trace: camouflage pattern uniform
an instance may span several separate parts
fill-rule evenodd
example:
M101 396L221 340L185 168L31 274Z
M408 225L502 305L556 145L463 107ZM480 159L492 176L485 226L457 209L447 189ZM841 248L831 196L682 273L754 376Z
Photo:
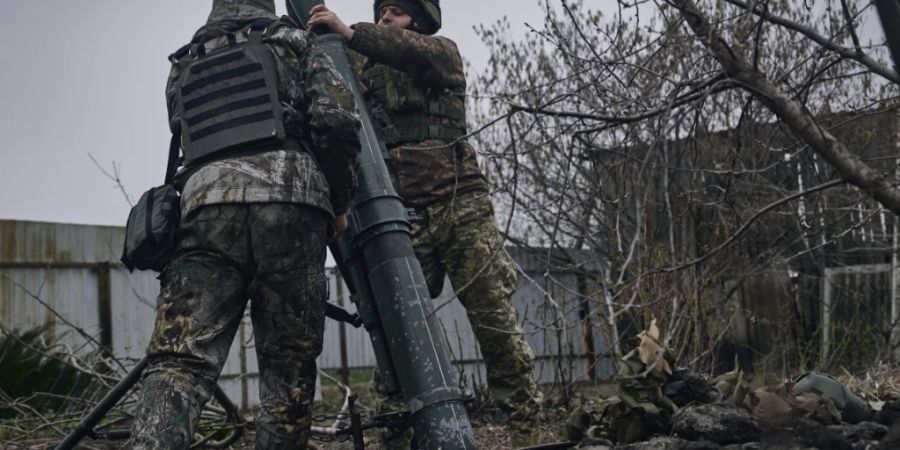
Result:
M487 367L487 380L498 405L515 419L531 418L542 400L532 372L533 356L517 320L510 298L516 287L516 273L510 258L502 246L485 180L477 164L475 150L469 143L458 138L465 134L465 99L466 81L461 57L455 43L449 39L370 23L357 23L349 47L359 54L358 71L367 91L367 102L375 118L382 121L382 136L388 144L397 187L406 204L415 209L417 220L413 225L413 243L433 296L440 294L445 276L449 277L461 302L466 309ZM409 120L409 113L430 104L442 106L433 109L459 113L432 116L426 124L428 131L407 130L402 127L426 128L416 120Z
M317 374L315 360L322 348L327 285L324 270L327 240L331 237L333 214L344 214L354 193L359 124L349 91L330 60L304 32L281 22L270 26L264 38L276 54L280 98L289 135L300 136L302 129L315 156L295 150L271 150L225 159L180 171L176 180L182 191L182 215L175 258L162 272L155 329L147 350L152 362L145 375L130 446L136 449L188 449L203 404L209 399L243 315L248 298L252 298L251 315L260 371L260 411L257 421L257 448L306 449L311 421L310 411ZM260 19L276 20L273 0L214 0L208 23L195 34L196 41L215 47L224 33L243 29L249 22ZM177 130L181 119L172 113L180 71L185 69L175 61L167 90L172 130Z

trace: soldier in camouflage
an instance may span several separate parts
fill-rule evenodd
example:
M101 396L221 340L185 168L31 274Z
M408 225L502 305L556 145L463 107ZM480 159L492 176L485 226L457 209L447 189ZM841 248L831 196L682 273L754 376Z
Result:
M440 27L440 7L437 0L375 0L376 23L358 23L349 27L335 14L323 5L314 7L310 13L309 27L324 25L343 36L359 57L358 71L366 91L367 104L381 127L381 136L389 148L397 189L407 205L415 209L417 218L412 229L414 247L434 297L441 292L445 275L449 277L467 314L486 362L488 383L499 406L515 419L531 418L538 408L541 397L532 372L532 354L519 325L510 299L516 287L516 273L510 258L503 248L486 182L477 164L475 149L463 138L467 134L465 108L466 80L461 56L454 41L434 35Z
M245 135L242 130L267 111L279 111L284 138L249 147L228 147L210 158L189 163L175 176L182 198L182 217L174 260L162 271L155 329L147 351L151 362L145 377L130 444L135 449L187 449L190 445L194 428L224 364L249 298L260 374L260 412L256 421L258 449L307 449L316 372L315 360L322 349L327 284L324 269L326 242L347 226L344 216L354 192L359 123L350 92L331 61L305 32L287 18L277 19L273 0L214 0L208 22L195 35L191 44L173 55L167 91L171 130L178 135L185 126L207 126L182 137L182 151L190 162L187 142L207 135L239 130L232 137ZM254 36L269 61L266 83L272 82L274 105L232 100L235 95L253 95L262 78L243 83L243 68L260 69L252 65L230 69L231 60L215 56ZM226 68L193 87L203 96L186 103L185 77L218 64ZM183 112L204 103L221 104L193 117L181 117ZM192 64L195 55L209 55L207 62ZM220 91L209 91L214 83L223 83Z

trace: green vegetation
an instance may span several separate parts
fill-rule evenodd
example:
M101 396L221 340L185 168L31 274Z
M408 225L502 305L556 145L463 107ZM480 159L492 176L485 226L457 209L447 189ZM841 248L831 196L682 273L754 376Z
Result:
M373 378L374 371L370 368L350 369L348 376L350 389L357 395L357 405L360 412L374 409L376 396ZM321 386L322 399L313 404L314 415L332 415L339 412L344 400L344 395L339 386L329 379L321 377ZM338 369L324 370L328 375L337 380L342 380Z
M18 417L18 411L5 402L11 400L15 400L30 408L39 412L59 411L71 397L81 397L92 384L92 378L64 362L66 355L50 348L41 338L45 332L45 328L36 328L20 334L16 333L0 335L0 396L5 401L0 404L0 419L9 419Z

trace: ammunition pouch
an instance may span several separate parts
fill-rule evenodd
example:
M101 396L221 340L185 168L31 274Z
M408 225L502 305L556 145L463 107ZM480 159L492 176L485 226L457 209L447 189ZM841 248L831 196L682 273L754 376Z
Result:
M426 115L419 114L405 115L395 114L388 126L397 130L399 136L396 143L412 142L433 139L448 141L454 141L466 135L465 128L444 123L440 118L447 117L456 121L465 121L464 113L454 116L440 115L436 112L445 110L445 104L430 102L430 105L436 105L435 109L427 109Z
M180 221L180 197L172 184L165 184L152 188L145 192L137 203L132 209L127 220L125 242L121 260L130 271L134 269L160 271L165 267L172 258L176 243L176 234Z
M277 65L273 50L261 40L271 22L257 21L241 31L224 35L227 45L209 50L206 42L193 43L188 54L172 62L184 65L176 96L175 112L181 117L181 143L185 166L191 166L235 152L257 147L278 146L286 137L282 107L279 97Z

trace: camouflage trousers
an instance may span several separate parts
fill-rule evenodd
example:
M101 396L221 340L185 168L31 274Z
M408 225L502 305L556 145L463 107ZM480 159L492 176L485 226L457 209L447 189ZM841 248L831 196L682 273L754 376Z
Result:
M526 419L534 415L541 401L541 395L534 378L532 366L533 354L525 339L511 300L517 281L515 268L508 254L503 248L495 220L492 202L487 193L473 192L416 210L417 219L412 228L413 244L433 298L441 293L445 276L449 278L458 297L465 309L486 365L487 381L493 396L499 407L515 419ZM404 408L400 397L386 398L379 410L386 411Z
M331 233L330 218L320 210L298 204L272 203L268 204L231 204L203 206L191 213L180 226L176 256L161 274L161 292L158 298L156 324L147 352L152 361L144 376L142 393L133 427L131 447L137 449L187 449L203 406L209 398L225 361L249 299L260 375L260 412L256 423L257 431L256 449L306 449L311 422L310 408L313 400L317 371L315 360L322 350L327 286L324 270L326 242Z

